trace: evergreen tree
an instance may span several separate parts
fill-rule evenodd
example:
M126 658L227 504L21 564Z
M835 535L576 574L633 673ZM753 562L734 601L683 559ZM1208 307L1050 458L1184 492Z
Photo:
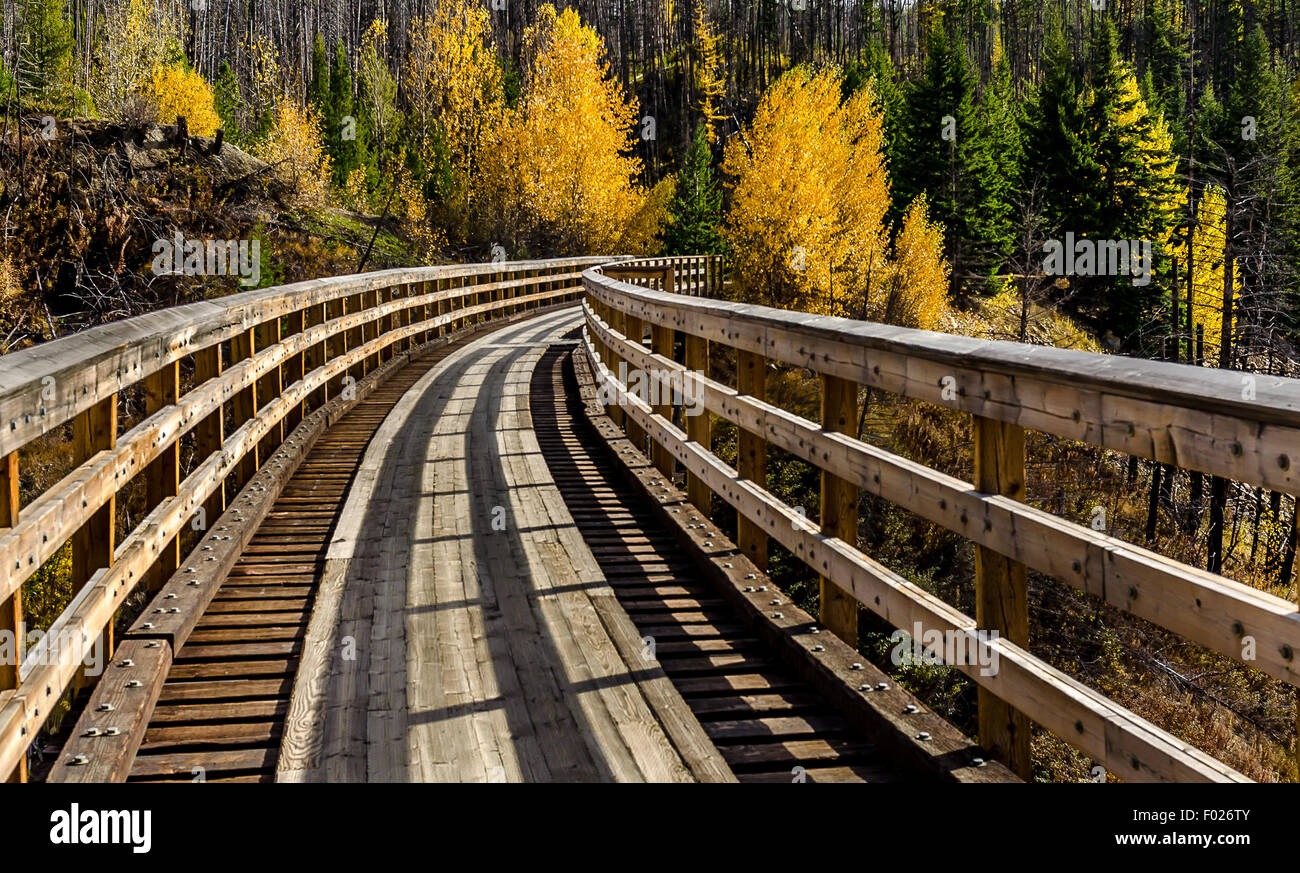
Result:
M331 71L322 35L318 32L314 38L311 56L311 68L307 94L309 106L324 120L330 115L331 86Z
M976 135L964 153L966 168L964 181L970 192L970 206L965 209L969 251L967 257L972 272L991 277L1001 270L1014 250L1017 240L1016 218L1013 204L1021 179L1023 148L1020 111L1009 62L999 53L991 79L980 99L976 123Z
M1172 153L1172 138L1163 119L1151 113L1143 100L1133 70L1119 57L1117 34L1108 19L1098 27L1090 47L1088 89L1082 129L1088 168L1100 171L1085 177L1092 184L1076 211L1076 234L1095 240L1149 240L1154 257L1162 252L1180 215L1185 195L1176 178L1177 161ZM1110 330L1123 342L1135 344L1141 326L1159 302L1162 287L1150 276L1146 284L1136 283L1131 276L1111 275L1081 278L1080 285L1092 294L1084 296L1084 306L1092 305L1099 330Z
M1073 219L1075 209L1089 185L1084 173L1095 176L1098 168L1089 160L1079 134L1083 126L1079 97L1069 46L1060 30L1054 29L1049 32L1044 49L1042 81L1024 119L1024 141L1026 177L1021 181L1034 185L1044 193L1044 216L1049 234L1058 234L1068 221Z
M1144 81L1150 81L1144 95L1153 114L1158 112L1172 123L1185 117L1187 107L1184 80L1187 58L1185 39L1179 32L1174 20L1171 0L1151 0L1147 7L1145 26L1148 40ZM1175 153L1184 155L1186 148L1185 132L1180 124L1174 124L1175 142Z
M57 103L70 86L70 69L74 44L71 21L65 16L63 0L18 0L18 46L16 76L21 101L37 109Z
M676 194L669 207L670 221L664 235L665 249L668 254L721 254L724 249L720 228L722 194L716 182L711 164L712 157L707 128L699 125L695 132L692 143L679 174Z
M332 161L335 185L341 187L345 185L350 174L361 165L365 142L365 130L354 114L353 91L353 82L344 45L341 40L337 44L330 72L330 94L327 110L324 116L325 142Z
M872 42L867 45L863 60L852 60L845 65L843 90L845 100L870 83L882 113L885 126L884 153L889 166L894 167L899 159L899 144L904 126L905 96L893 64L888 54L880 44ZM902 217L903 204L899 203L899 209L891 211L891 221L895 223Z
M232 143L243 144L244 140L241 119L247 107L241 95L237 78L228 61L222 61L213 89L215 109L222 121L222 127L226 136Z
M896 227L904 206L925 195L931 219L944 227L945 256L950 268L950 293L954 296L985 290L987 277L999 271L1015 242L1010 197L1018 169L1021 147L1009 66L1001 63L997 78L986 87L982 99L976 98L974 77L961 46L954 46L941 26L930 32L925 74L908 92L896 149L891 217Z

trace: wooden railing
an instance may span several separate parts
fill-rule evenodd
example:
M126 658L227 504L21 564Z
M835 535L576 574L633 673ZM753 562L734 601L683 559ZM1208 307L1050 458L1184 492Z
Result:
M198 550L220 548L223 536L209 530L227 512L237 519L245 503L267 488L252 479L296 440L294 431L356 393L358 381L410 350L482 321L576 300L581 293L580 270L610 258L580 258L395 270L297 283L164 310L80 333L0 358L0 564L0 631L22 628L22 586L66 544L70 543L73 598L41 642L18 662L0 666L0 778L25 779L25 752L67 690L92 684L80 660L55 650L54 640L103 641L105 658L112 654L114 617L132 592L154 593L184 572L194 573ZM21 507L18 479L29 446L71 422L72 471ZM116 497L137 477L145 477L145 515L119 542ZM153 659L181 637L170 636L155 622L142 622L126 634L151 639L139 656ZM118 413L124 391L144 389L143 419L120 434ZM199 530L194 555L182 562L181 544ZM182 439L193 439L193 462L181 468ZM164 617L180 610L159 608Z
M858 604L911 634L916 625L962 639L978 657L954 665L979 685L979 728L981 744L1023 776L1029 776L1030 720L1068 742L1122 780L1243 781L1245 777L1029 654L1026 570L1035 570L1294 686L1299 684L1300 616L1295 604L1024 504L1024 432L1031 429L1292 494L1300 490L1300 381L978 339L677 295L616 280L595 269L585 272L586 348L609 395L618 398L610 413L670 477L674 461L685 467L689 499L707 513L714 493L738 512L738 549L763 568L770 537L821 575L821 621L846 641L856 643ZM866 490L965 537L976 545L976 617L969 617L856 549L858 489ZM974 483L962 481L856 439L858 391L863 386L967 412L974 418ZM817 525L767 491L764 457L769 443L821 469L821 525ZM661 390L653 408L618 379L619 363L738 426L738 470L712 454L709 415L683 416L685 430L675 425ZM809 369L822 379L822 422L812 422L764 401L768 361ZM723 347L736 351L737 386L709 379L709 355ZM673 360L675 335L684 337L684 364ZM994 662L1000 667L988 676L978 665Z

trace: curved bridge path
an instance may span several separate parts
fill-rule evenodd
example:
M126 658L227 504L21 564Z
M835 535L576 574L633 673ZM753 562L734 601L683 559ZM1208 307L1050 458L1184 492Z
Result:
M163 310L0 356L0 640L24 630L23 588L66 547L73 598L38 644L0 663L0 777L54 781L1018 781L1034 777L1031 736L1048 731L1120 781L1239 782L1252 778L1079 681L1036 653L1030 639L1031 571L1290 687L1300 687L1300 611L1293 602L1046 511L1027 496L1026 437L1036 431L1147 461L1152 472L1175 467L1289 496L1300 492L1300 380L985 340L728 302L720 257L627 258L587 257L403 269L314 280ZM973 616L859 550L862 495L893 504L972 543ZM864 389L944 407L971 420L972 482L863 442L857 430ZM900 628L891 658L944 663L977 685L971 725L951 725L866 657L858 622L871 613L866 632ZM783 502L768 475L768 446L806 464L819 478L816 513ZM820 389L819 422L768 400L767 374L785 367ZM70 449L70 471L24 503L19 474L54 439ZM814 617L767 576L770 551L818 576ZM111 655L101 677L82 656L90 644Z
M406 393L375 434L354 481L328 552L325 580L304 648L277 776L282 780L413 781L692 780L637 682L640 668L623 660L593 600L614 597L591 551L581 537L552 479L533 432L528 405L531 374L546 348L579 325L582 313L572 308L501 329L450 355ZM356 657L337 657L348 646Z

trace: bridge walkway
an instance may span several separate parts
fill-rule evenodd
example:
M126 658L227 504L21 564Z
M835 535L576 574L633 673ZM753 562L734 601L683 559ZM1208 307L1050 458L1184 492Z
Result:
M680 699L648 698L641 685L652 675L618 648L592 598L611 594L601 569L579 533L547 469L531 426L528 404L531 373L548 346L579 324L580 312L572 308L501 329L450 354L409 388L385 419L367 448L327 552L325 578L315 609L320 618L309 634L297 692L300 709L290 719L279 778L306 781L692 781L695 777L664 728L655 704L686 708Z

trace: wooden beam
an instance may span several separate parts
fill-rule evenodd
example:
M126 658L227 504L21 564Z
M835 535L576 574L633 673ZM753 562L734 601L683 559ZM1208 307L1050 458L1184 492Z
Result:
M114 492L72 538L70 586L74 594L82 589L99 569L112 567L116 533L116 496ZM73 437L73 464L79 466L101 451L112 449L116 444L118 425L118 396L115 392L74 418ZM113 655L113 625L109 620L100 636L105 659ZM74 696L89 683L84 667L78 670L72 685Z
M167 445L147 467L145 473L146 495L146 514L164 500L177 495L181 478L178 446L175 434L171 434ZM180 401L180 365L178 361L165 366L145 379L145 414L149 416ZM152 595L179 568L181 559L179 535L175 535L159 552L156 562L149 572L146 581L146 592Z
M703 403L703 398L696 396L687 398L695 404L694 409L698 414L684 414L687 435L689 439L699 443L706 451L711 451L711 415ZM685 334L686 369L707 377L709 373L709 342L701 337ZM687 491L689 500L705 518L711 517L712 493L702 479L693 473L687 473Z
M8 658L0 659L0 692L18 687L19 681L19 669L25 635L23 631L22 592L21 587L9 597L0 601L0 633L8 632L13 634L12 663ZM18 452L14 451L0 459L0 528L12 528L17 524L20 506ZM8 782L27 782L26 756L24 755L11 774L0 774Z
M766 441L762 436L744 429L738 429L738 471L741 478L751 480L763 488L767 488L766 469ZM765 399L767 359L760 355L746 351L737 351L737 386L740 393L761 400ZM759 568L766 571L768 564L768 537L762 527L740 514L737 524L737 543L742 553Z
M837 537L856 549L858 525L858 489L852 483L822 469L821 475L820 504L821 531L826 535ZM822 375L821 410L822 430L856 437L858 384L837 377ZM824 626L855 650L858 644L858 602L824 575L819 577L819 617Z
M222 449L224 438L224 407L218 407L213 413L205 417L196 427L196 458L199 463ZM221 344L217 343L195 353L195 385L198 386L221 375L223 366ZM203 505L203 523L200 528L205 530L226 510L225 488L217 488Z
M976 626L981 630L997 632L999 636L1028 650L1029 634L1026 569L1024 565L983 546L976 546L975 560L976 590ZM1018 500L1023 499L1025 478L1024 433L1020 426L979 416L974 416L974 486L981 492L1001 495ZM982 746L1022 778L1031 779L1030 722L1026 716L984 688L980 688L978 703L979 736Z
M292 384L302 379L308 367L308 357L312 350L311 346L307 347L291 356L282 367L282 384ZM310 310L314 307L308 307L289 314L286 319L288 327L288 338L292 338L302 333L308 326ZM285 416L284 434L292 433L306 413L308 404L305 400Z
M674 332L671 328L655 325L652 329L652 352L671 359L673 354ZM670 447L655 442L652 448L652 463L667 478L671 481L674 471L674 462ZM654 405L654 412L672 421L672 401L671 394L666 387L658 392L660 401L668 400ZM647 388L654 391L649 379L646 379Z
M256 415L259 407L257 382L253 382L236 394L232 402L232 415L231 424L232 430L236 430ZM237 364L252 357L254 353L254 331L249 329L234 336L231 341L231 363ZM258 447L254 446L241 461L236 479L236 490L253 477L260 466Z
M624 328L621 332L633 343L639 347L643 347L644 337L644 320L625 313L623 318ZM640 451L645 452L646 448L646 435L644 429L634 419L624 416L625 430L629 438ZM615 356L616 365L624 362L621 357ZM627 369L631 369L630 363Z

